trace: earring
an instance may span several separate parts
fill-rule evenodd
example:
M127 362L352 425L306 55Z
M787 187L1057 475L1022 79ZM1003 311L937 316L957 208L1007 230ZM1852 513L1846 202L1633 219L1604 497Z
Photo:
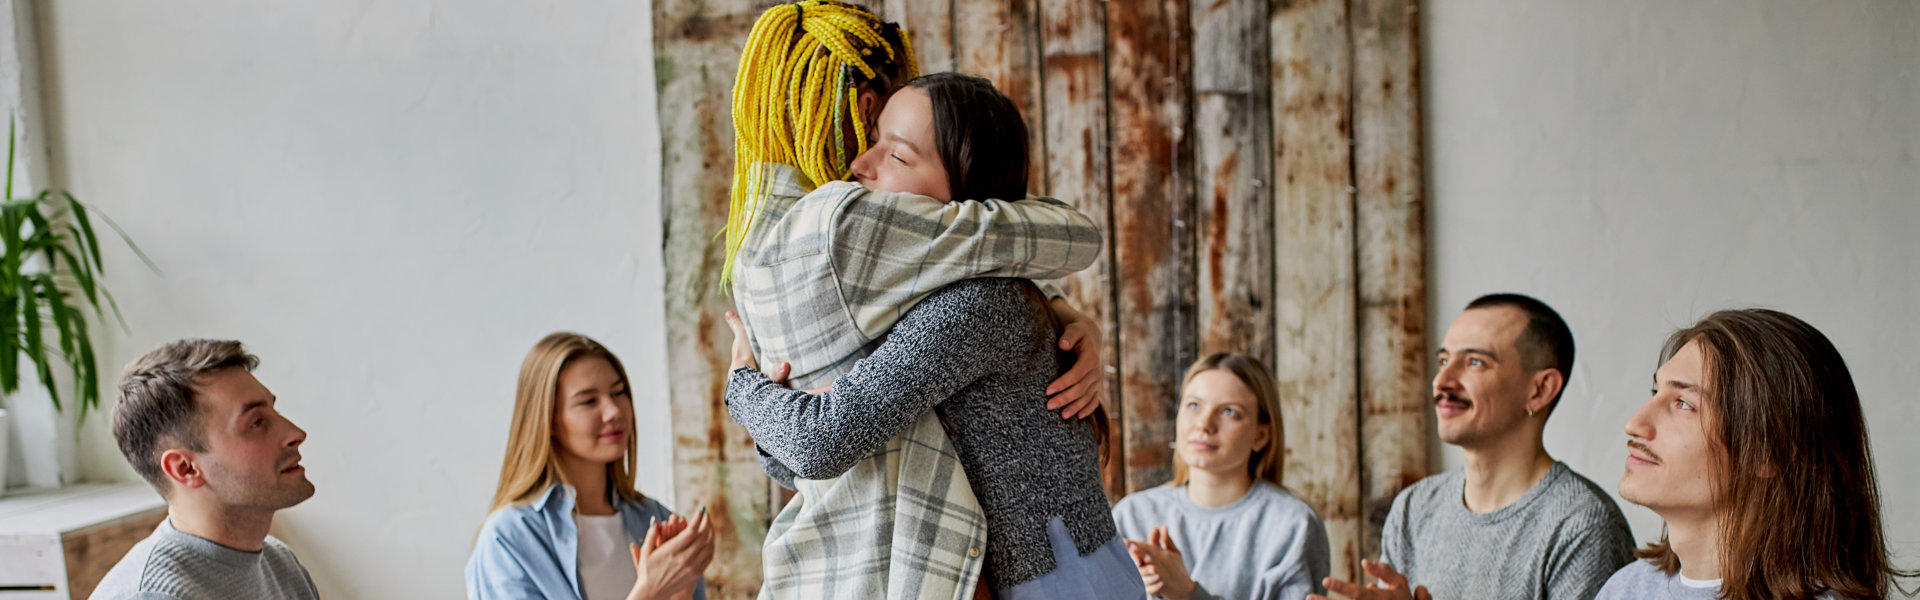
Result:
M1527 413L1529 417L1534 416L1536 410L1532 409L1528 409Z

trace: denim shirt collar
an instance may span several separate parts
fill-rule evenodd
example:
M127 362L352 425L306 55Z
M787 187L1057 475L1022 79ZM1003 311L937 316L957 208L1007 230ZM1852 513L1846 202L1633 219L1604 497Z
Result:
M578 492L573 486L562 483L555 483L539 498L529 505L540 513L561 557L578 556L578 525L574 518L574 509ZM609 499L620 516L632 543L639 544L651 524L642 504L628 499L615 492L609 487ZM568 579L584 598L584 592L581 588L577 560L560 560L560 565Z

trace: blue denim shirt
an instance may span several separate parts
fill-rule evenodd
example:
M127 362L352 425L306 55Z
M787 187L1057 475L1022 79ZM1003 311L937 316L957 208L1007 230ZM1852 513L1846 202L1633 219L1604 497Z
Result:
M527 504L500 509L489 516L482 529L465 570L468 597L473 600L500 600L534 598L554 600L583 600L578 569L578 531L573 515L576 491L570 486L557 483L539 498ZM643 541L652 520L664 520L673 513L650 498L635 502L615 494L612 500L634 544ZM705 583L703 578L696 586L694 600L706 600Z

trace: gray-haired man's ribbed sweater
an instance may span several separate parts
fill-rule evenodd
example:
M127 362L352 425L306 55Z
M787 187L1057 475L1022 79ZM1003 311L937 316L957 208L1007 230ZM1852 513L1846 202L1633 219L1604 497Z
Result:
M185 600L218 599L303 600L317 599L319 595L307 572L287 546L269 535L260 551L252 552L235 549L174 529L169 520L162 523L151 536L138 543L110 570L90 596L94 600Z
M1082 557L1116 538L1115 523L1100 480L1098 445L1088 419L1064 419L1046 408L1045 386L1060 372L1055 333L1028 281L1015 279L974 279L951 284L925 299L900 320L881 347L836 381L832 390L816 397L772 383L757 370L734 370L726 393L730 415L753 435L756 443L804 478L836 477L907 429L924 410L935 409L955 446L988 523L987 573L992 589L1003 590L1053 571L1056 565L1048 536L1049 519L1061 518Z
M1605 490L1558 462L1520 499L1490 514L1467 511L1464 501L1465 472L1458 470L1425 478L1396 496L1384 527L1381 542L1381 561L1399 570L1414 585L1425 585L1436 599L1482 598L1513 599L1592 600L1614 572L1632 560L1633 541L1625 518Z

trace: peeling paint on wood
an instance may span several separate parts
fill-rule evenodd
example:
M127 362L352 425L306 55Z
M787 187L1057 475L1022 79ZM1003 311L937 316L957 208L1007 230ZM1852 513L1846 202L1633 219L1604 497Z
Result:
M955 70L954 23L953 0L885 0L883 5L877 6L886 20L900 24L907 31L920 65L921 73L930 73Z
M1039 18L1042 41L1042 89L1045 145L1048 149L1043 158L1047 194L1076 206L1094 220L1107 235L1105 250L1113 248L1112 201L1109 187L1105 52L1105 4L1080 0L1042 0ZM1110 250L1092 267L1061 281L1067 300L1102 325L1105 372L1099 375L1108 379L1104 403L1108 420L1109 444L1102 478L1110 498L1117 499L1126 492L1124 470L1124 429L1117 377L1118 338L1112 291L1114 267Z
M1428 409L1424 219L1418 84L1417 3L1413 0L1353 0L1352 23L1357 250L1360 309L1360 381L1363 513L1366 519L1365 556L1377 556L1381 530L1394 496L1428 473Z
M1276 183L1274 187L1275 225L1277 350L1275 368L1286 421L1285 482L1320 513L1330 538L1332 576L1358 582L1361 542L1356 357L1353 204L1349 134L1349 61L1344 0L1301 0L1278 9L1272 16L1271 67Z
M1169 480L1175 401L1180 374L1194 356L1194 290L1192 239L1191 144L1187 139L1189 108L1181 82L1189 81L1190 49L1187 2L1180 0L1107 3L1111 136L1116 280L1120 374L1128 491L1138 491Z
M956 53L954 70L988 79L1017 106L1029 130L1030 184L1029 191L1037 193L1045 189L1046 167L1043 105L1040 99L1039 64L1039 47L1035 7L1030 0L953 0L953 36Z
M717 543L715 557L707 572L709 598L751 599L758 591L762 570L760 552L771 510L766 477L759 469L753 443L724 410L723 391L731 335L720 315L731 306L717 284L724 248L715 234L724 228L733 165L730 96L742 44L762 6L753 0L655 0L654 11L663 169L662 203L665 221L666 307L674 460L675 511L688 514L705 506L714 517Z
M1271 366L1273 358L1273 204L1269 195L1272 114L1266 82L1268 10L1266 0L1222 0L1194 7L1192 17L1195 48L1195 146L1198 229L1198 347L1200 356L1223 351L1247 353Z

